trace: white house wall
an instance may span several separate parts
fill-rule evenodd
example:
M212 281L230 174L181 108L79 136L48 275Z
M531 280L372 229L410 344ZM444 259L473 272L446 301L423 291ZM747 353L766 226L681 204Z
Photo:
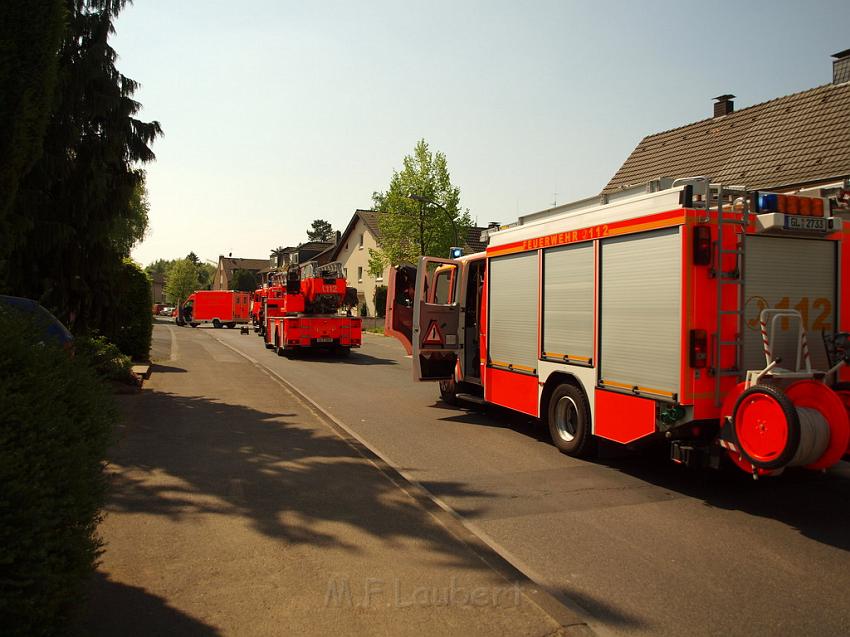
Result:
M340 262L345 269L348 286L358 289L359 306L365 301L367 305L369 316L376 316L376 310L374 300L374 293L377 285L385 285L388 278L388 268L384 271L381 277L377 279L369 273L369 249L377 249L377 243L375 237L359 217L352 231L345 239L336 260ZM358 268L362 268L362 276L358 278ZM362 234L363 239L362 246L360 240Z

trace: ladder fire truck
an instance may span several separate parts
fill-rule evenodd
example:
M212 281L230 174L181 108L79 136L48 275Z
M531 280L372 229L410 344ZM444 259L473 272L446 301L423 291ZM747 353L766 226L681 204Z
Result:
M352 288L347 288L341 264L335 262L320 266L312 260L300 266L294 265L273 275L272 283L261 297L263 302L262 311L258 313L260 324L259 333L264 339L267 348L273 349L280 355L290 355L305 349L328 349L340 355L347 355L352 347L361 347L362 327L360 318L337 313L350 301Z
M754 477L781 473L787 466L826 469L848 453L850 390L850 285L849 229L831 215L825 199L733 189L701 177L677 180L663 179L602 198L597 197L523 216L516 223L490 232L487 251L454 260L423 256L417 268L402 265L390 272L386 332L399 338L412 355L416 380L439 381L443 399L493 403L546 421L555 446L570 456L590 456L599 438L629 445L652 439L667 439L674 462L717 466L723 455Z

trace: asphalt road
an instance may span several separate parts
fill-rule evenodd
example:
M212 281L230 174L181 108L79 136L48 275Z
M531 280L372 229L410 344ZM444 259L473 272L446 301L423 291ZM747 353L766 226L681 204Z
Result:
M598 462L579 461L560 454L549 444L544 428L524 416L506 411L454 408L438 402L436 385L412 382L411 363L395 340L367 333L363 348L346 360L316 354L290 361L265 349L260 338L230 330L203 329L217 351L216 339L248 356L285 379L341 422L377 453L463 517L465 524L533 579L587 611L591 626L602 634L807 634L838 635L850 631L850 466L843 463L826 474L790 470L780 478L755 482L741 472L690 471L668 463L662 454L606 451ZM172 328L179 343L181 329Z

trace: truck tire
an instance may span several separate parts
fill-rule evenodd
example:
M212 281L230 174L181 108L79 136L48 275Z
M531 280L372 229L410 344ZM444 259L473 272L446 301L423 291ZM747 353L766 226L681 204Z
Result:
M234 322L229 322L226 324L228 329L232 329L236 327L236 323Z
M190 322L189 325L193 328L197 328L199 324L199 323L194 322Z
M455 406L458 405L457 390L457 385L454 379L448 380L439 381L439 390L442 401L449 405Z
M214 328L219 329L222 327L222 324L220 320L218 319L213 319L212 323Z
M556 387L550 396L547 407L547 422L553 443L561 452L573 457L588 457L596 451L595 438L592 434L590 409L583 391L572 384L565 383Z

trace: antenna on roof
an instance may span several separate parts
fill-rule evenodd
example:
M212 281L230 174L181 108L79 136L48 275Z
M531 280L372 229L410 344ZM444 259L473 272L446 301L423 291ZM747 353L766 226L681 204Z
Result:
M558 193L556 191L553 196L553 200L552 207L556 207L557 205L557 197Z

